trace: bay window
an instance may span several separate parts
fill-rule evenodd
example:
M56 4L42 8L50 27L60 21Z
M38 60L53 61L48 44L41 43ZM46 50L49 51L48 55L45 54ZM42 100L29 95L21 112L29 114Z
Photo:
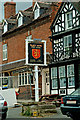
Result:
M57 67L53 67L52 69L51 67L51 74L52 86L53 89L57 88L58 86L57 73Z
M65 66L61 66L60 68L59 66L59 78L60 84L60 88L66 87L66 79L65 70Z
M68 83L68 87L74 87L75 85L74 72L74 65L73 64L71 65L67 65L67 71Z

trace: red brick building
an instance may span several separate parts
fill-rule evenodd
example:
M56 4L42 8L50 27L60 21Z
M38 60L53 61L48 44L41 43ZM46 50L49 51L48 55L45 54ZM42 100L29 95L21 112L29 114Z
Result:
M2 41L0 41L0 63L1 71L0 75L2 79L4 82L0 82L1 85L4 85L5 82L7 78L8 78L8 87L10 87L19 88L20 92L19 97L21 99L28 99L32 96L34 96L34 92L35 82L34 74L32 75L31 76L32 71L34 68L34 66L29 66L25 65L26 52L25 39L38 39L45 40L46 42L46 52L48 53L47 56L47 66L50 61L50 54L52 54L52 45L50 41L49 37L51 34L50 30L50 26L52 22L61 3L44 3L38 2L34 3L34 5L27 9L23 11L19 11L16 15L15 11L16 5L14 2L6 2L4 5L4 9L5 19L3 23L3 30L2 37ZM40 90L39 91L39 95L46 94L50 94L49 77L49 70L48 66L44 67L39 67L40 70L39 75L39 86ZM30 75L30 79L29 77ZM6 79L4 79L5 77ZM31 81L31 85L30 83Z

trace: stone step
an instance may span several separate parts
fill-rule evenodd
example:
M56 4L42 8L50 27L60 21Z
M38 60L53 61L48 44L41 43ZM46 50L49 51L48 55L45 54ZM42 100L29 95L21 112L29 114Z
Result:
M55 109L43 109L45 110L41 110L40 113L57 113L57 110Z
M47 104L49 105L39 105L38 108L41 109L55 109L57 107L55 105L51 105Z

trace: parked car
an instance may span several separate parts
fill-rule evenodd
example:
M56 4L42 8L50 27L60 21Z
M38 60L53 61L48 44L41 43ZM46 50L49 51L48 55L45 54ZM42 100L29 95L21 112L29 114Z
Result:
M78 89L71 93L71 94L61 98L61 106L60 106L62 114L65 115L66 115L70 117L74 120L80 120L80 88L78 88Z
M6 119L7 115L8 107L7 108L7 103L3 97L2 96L1 94L0 97L0 118L2 119Z

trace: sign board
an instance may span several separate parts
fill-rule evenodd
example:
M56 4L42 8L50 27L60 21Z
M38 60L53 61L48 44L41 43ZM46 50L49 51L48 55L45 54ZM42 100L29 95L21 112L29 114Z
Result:
M44 64L44 54L43 47L43 43L29 43L28 46L28 62L34 64L32 63L37 64Z
M29 65L46 65L46 41L44 41L34 42L34 40L30 40L26 39L26 64Z

